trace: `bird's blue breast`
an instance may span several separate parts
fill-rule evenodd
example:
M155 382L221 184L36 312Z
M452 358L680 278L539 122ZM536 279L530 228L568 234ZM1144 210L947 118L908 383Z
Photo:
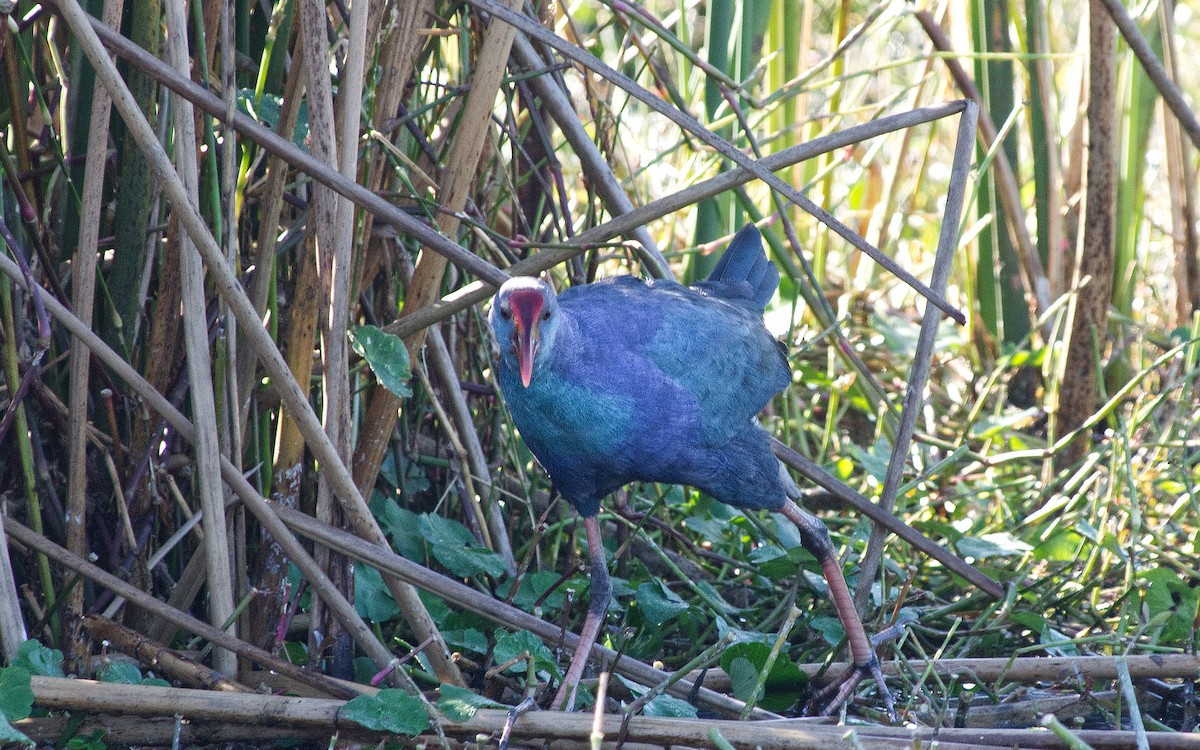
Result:
M522 387L517 373L502 365L501 377L507 401L520 429L521 423L536 419L536 429L522 429L523 435L536 434L536 441L566 453L606 455L618 447L629 433L634 401L630 396L606 391L585 382L568 379L558 372L547 369L538 372L528 387Z

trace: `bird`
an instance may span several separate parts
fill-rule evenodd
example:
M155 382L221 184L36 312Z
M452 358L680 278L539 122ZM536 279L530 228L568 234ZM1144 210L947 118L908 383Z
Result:
M599 633L612 593L598 515L604 497L634 481L687 485L737 509L779 511L798 526L803 546L818 560L848 640L853 664L821 711L830 714L846 702L867 674L874 678L891 714L893 705L871 641L854 606L827 529L821 521L796 504L802 493L772 451L769 433L757 422L758 413L792 381L786 348L766 328L762 317L781 280L776 265L767 258L759 229L750 223L738 231L706 280L688 286L669 279L642 280L632 276L618 276L556 292L543 278L513 277L500 285L487 316L500 352L493 371L515 427L556 488L581 516L589 551L590 600L577 647L552 705L570 711L591 649Z

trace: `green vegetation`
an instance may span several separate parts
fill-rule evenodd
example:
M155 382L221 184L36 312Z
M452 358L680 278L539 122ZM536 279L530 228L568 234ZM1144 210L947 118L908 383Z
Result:
M796 380L761 419L779 440L999 584L990 592L848 508L840 491L813 491L810 506L829 526L871 632L904 625L881 650L904 722L920 727L986 727L1005 745L1042 746L998 734L1056 713L1062 730L1196 731L1195 679L1200 599L1200 255L1196 244L1196 117L1171 110L1104 4L982 0L926 10L908 2L579 2L545 6L514 34L496 0L329 4L308 0L128 3L117 33L101 33L109 64L74 0L18 5L0 31L0 220L0 335L4 358L1 474L10 586L0 579L1 692L0 743L30 737L90 747L156 743L155 722L96 724L96 703L48 711L38 688L54 671L103 680L132 707L166 682L238 695L237 684L344 699L374 678L390 691L352 703L345 718L381 732L468 734L459 728L532 695L547 702L568 658L556 634L579 629L588 581L581 529L514 431L493 383L484 304L503 273L544 273L559 287L617 274L698 278L742 222L758 222L784 279L766 319L788 348ZM634 486L604 504L615 597L600 642L623 656L607 697L682 723L700 710L738 716L707 693L660 695L642 662L670 671L709 668L704 686L781 715L799 715L844 641L816 566L789 524L768 514L745 516L686 487ZM1168 0L1136 6L1133 22L1185 96L1200 85L1189 59L1200 17ZM931 316L922 352L923 296L844 238L851 232L916 278L943 293L967 323ZM973 143L960 140L963 106L946 107L916 124L838 141L847 130L978 95L980 123ZM873 688L862 688L848 715L866 731L886 722ZM183 652L191 668L149 663L137 640ZM1031 657L1121 656L1053 672ZM928 385L905 411L906 385L928 365ZM694 745L740 741L706 723ZM744 168L773 157L774 188ZM952 172L958 144L974 145L969 171ZM227 729L224 742L266 743L273 738ZM108 116L104 81L125 80ZM934 261L945 224L953 258ZM628 740L663 744L631 724Z

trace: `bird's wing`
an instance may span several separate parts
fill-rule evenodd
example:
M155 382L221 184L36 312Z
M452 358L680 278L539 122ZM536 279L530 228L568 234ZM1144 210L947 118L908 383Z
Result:
M633 392L649 412L663 402L694 410L686 421L701 426L707 442L722 443L739 430L790 382L790 371L783 350L763 325L760 315L742 305L669 281L645 283L626 277L590 285L562 295L559 303L578 323L582 344L589 352L580 359L603 364L611 378L627 381L608 385Z

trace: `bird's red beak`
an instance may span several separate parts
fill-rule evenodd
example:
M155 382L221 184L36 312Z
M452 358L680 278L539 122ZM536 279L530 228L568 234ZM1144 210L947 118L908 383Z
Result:
M515 327L514 344L520 369L522 383L526 388L530 385L534 360L540 336L538 327L544 303L544 296L536 290L515 290L509 298Z

